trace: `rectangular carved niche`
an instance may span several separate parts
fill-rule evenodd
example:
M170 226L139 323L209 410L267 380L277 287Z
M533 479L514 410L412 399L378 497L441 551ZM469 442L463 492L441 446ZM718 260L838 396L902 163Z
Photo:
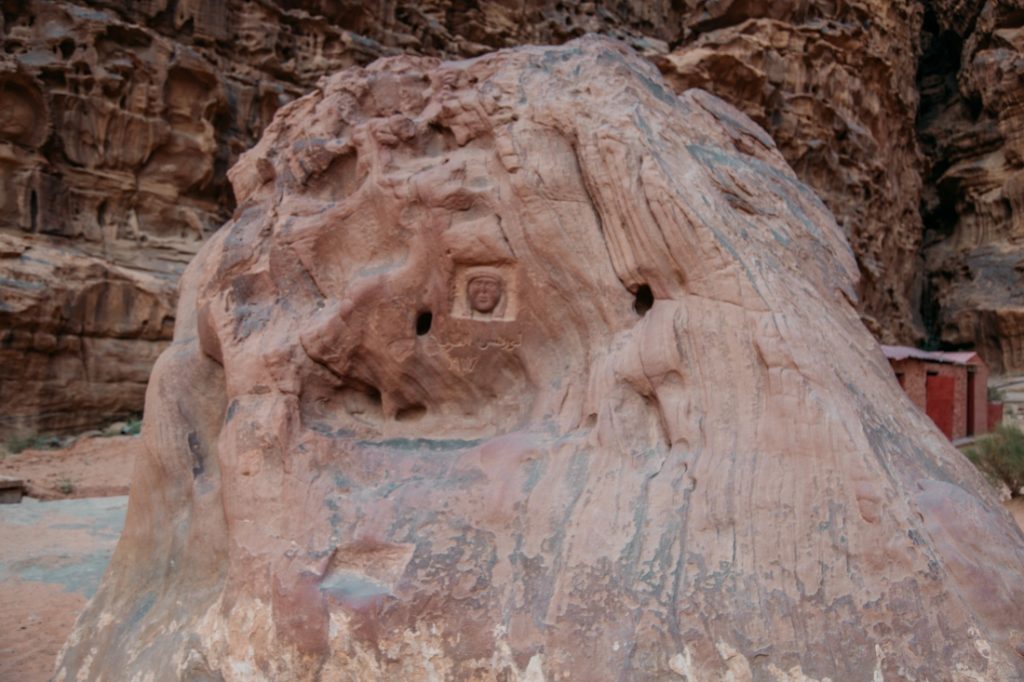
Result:
M484 321L511 321L515 319L518 311L518 300L519 286L517 269L511 264L493 265L456 264L450 293L451 309L451 317Z

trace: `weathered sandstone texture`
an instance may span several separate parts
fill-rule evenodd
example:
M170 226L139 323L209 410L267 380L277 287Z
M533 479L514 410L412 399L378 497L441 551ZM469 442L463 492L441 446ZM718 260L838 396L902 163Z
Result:
M0 232L0 357L0 435L30 427L57 428L111 420L111 416L140 410L150 370L173 331L175 279L70 248L64 240L47 236ZM133 254L125 253L129 264Z
M522 48L455 63L403 56L340 72L279 112L261 140L230 172L239 209L203 248L184 274L174 339L154 368L125 531L101 589L82 616L58 663L56 680L716 680L1019 679L1024 673L1023 537L973 467L911 406L854 307L857 266L840 228L814 193L797 179L765 132L741 113L699 89L674 96L654 67L616 43L586 38L561 48Z
M921 83L922 101L921 136L928 159L928 191L925 200L927 278L930 323L939 339L947 344L976 346L996 371L1024 372L1024 132L1024 4L1018 1L982 1L937 2L928 21Z
M3 5L0 69L0 239L29 235L31 245L126 274L165 280L168 293L191 256L236 207L225 170L254 143L280 105L308 91L322 75L400 52L460 58L525 43L559 43L591 31L619 38L656 63L674 90L702 87L736 105L770 133L784 158L834 213L851 243L860 274L858 311L877 339L908 344L919 341L976 347L997 372L1024 371L1024 308L1019 219L1021 25L1020 0L787 0L781 1L717 0L593 3L574 0L368 2L308 0L78 0L34 0ZM130 300L100 311L89 332L43 307L0 319L0 346L7 345L0 371L0 438L13 431L73 430L110 421L111 394L120 395L119 413L141 408L141 386L125 389L84 368L116 366L142 377L169 337L125 333L115 310L134 320L150 315L147 292L130 290ZM68 308L82 307L96 281L72 276L47 281L48 292ZM0 260L0 303L36 282L22 280L19 256ZM107 340L131 352L106 354ZM159 302L173 311L173 294ZM73 350L91 344L90 356Z
M225 172L256 140L278 106L309 90L321 75L403 50L439 54L473 54L523 42L559 42L585 31L600 31L623 38L644 52L666 51L668 44L639 31L680 24L667 3L642 3L619 14L578 3L567 8L539 2L517 9L486 2L482 8L454 8L445 3L349 3L164 0L155 2L30 0L4 3L0 22L0 336L0 438L15 432L66 431L107 423L116 415L141 409L145 377L170 336L174 315L153 319L152 280L162 280L157 306L173 312L176 280L204 240L230 216L235 204ZM63 264L55 276L39 279L33 259L42 254ZM43 303L24 305L25 291L36 291ZM84 325L77 311L90 307L91 319ZM113 290L96 306L98 287Z
M373 59L384 51L364 49L341 28L330 34L347 49L328 57L313 47L294 48L303 57L288 59L274 50L296 42L294 23L255 3L229 28L217 2L178 3L171 12L160 2L84 3L35 0L4 5L0 62L0 436L19 431L68 430L107 423L116 415L140 410L151 363L171 338L177 278L205 239L229 217L235 205L225 174L238 155L253 144L279 105L305 92L319 74ZM287 36L268 43L267 34ZM311 27L302 33L312 41Z
M919 313L921 269L919 258L923 228L919 210L922 188L915 122L918 106L916 78L921 9L919 3L884 0L857 0L850 2L707 3L709 12L689 14L686 23L691 37L670 54L653 58L677 93L694 86L706 89L738 107L769 132L782 154L803 182L808 183L831 209L851 243L862 276L859 287L862 318L876 336L884 340L914 340L925 336Z

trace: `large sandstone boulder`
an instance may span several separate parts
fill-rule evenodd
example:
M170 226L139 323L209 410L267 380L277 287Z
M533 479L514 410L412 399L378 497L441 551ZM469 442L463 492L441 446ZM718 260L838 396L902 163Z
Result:
M100 591L83 614L58 663L56 680L470 680L739 680L1020 679L1024 628L1024 538L973 468L909 402L854 308L856 263L830 212L792 173L768 136L740 112L698 89L674 96L651 65L614 43L588 38L560 48L523 48L456 63L400 56L338 73L280 112L261 140L231 171L240 208L194 259L184 277L174 341L156 364L148 390L143 436L147 451L136 467L126 529Z

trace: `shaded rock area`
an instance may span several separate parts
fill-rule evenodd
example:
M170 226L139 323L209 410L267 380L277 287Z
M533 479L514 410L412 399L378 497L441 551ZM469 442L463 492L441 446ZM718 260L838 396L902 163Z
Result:
M338 73L282 110L230 173L239 206L233 219L210 239L184 274L174 339L153 371L125 529L99 592L80 618L59 661L55 679L325 680L1021 679L1024 537L978 472L912 407L855 308L857 264L840 228L816 195L794 175L767 133L743 114L700 89L674 95L653 66L617 43L586 38L559 48L521 48L454 63L402 55Z
M20 431L54 431L110 422L109 416L139 411L151 367L173 331L176 279L173 272L157 273L140 268L142 252L123 245L121 265L102 254L89 255L87 249L69 246L68 240L44 235L0 231L0 285L4 293L0 305L0 401L0 435Z
M919 258L923 229L919 211L922 185L915 127L918 105L916 78L921 7L916 3L868 0L849 2L714 3L718 12L687 17L694 36L665 56L654 58L667 80L678 93L689 87L703 87L738 107L768 131L797 175L814 189L833 212L852 245L861 272L860 309L866 325L882 341L915 340L924 336L919 310L921 265Z
M139 409L152 363L172 335L175 286L182 270L204 241L230 214L233 202L223 173L236 155L251 144L278 105L303 89L250 69L247 64L219 58L215 49L194 48L120 15L112 8L43 0L3 3L3 53L0 57L0 403L0 433L69 431L97 425ZM155 17L158 3L125 3L125 7L146 6Z
M920 133L927 160L927 188L923 209L926 224L927 296L925 311L938 339L951 346L976 346L996 371L1024 372L1024 132L1024 4L1013 1L936 2L927 17L921 76L922 110Z

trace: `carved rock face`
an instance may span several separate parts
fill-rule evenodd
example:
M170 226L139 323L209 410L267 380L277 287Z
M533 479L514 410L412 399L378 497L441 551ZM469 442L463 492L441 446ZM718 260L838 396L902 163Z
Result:
M488 314L494 311L501 301L503 292L503 281L498 277L486 275L480 275L472 278L467 285L467 297L471 308L479 313Z
M851 304L857 267L828 210L794 177L769 138L743 115L700 90L672 96L652 67L614 43L591 39L556 48L525 48L456 63L402 57L339 73L284 110L230 174L241 203L234 218L203 249L184 277L174 343L158 361L150 383L143 434L149 454L137 467L126 529L102 588L79 622L58 664L57 679L125 678L354 680L501 679L872 679L875 675L1010 679L1024 671L1017 655L1024 539L970 465L907 400Z

